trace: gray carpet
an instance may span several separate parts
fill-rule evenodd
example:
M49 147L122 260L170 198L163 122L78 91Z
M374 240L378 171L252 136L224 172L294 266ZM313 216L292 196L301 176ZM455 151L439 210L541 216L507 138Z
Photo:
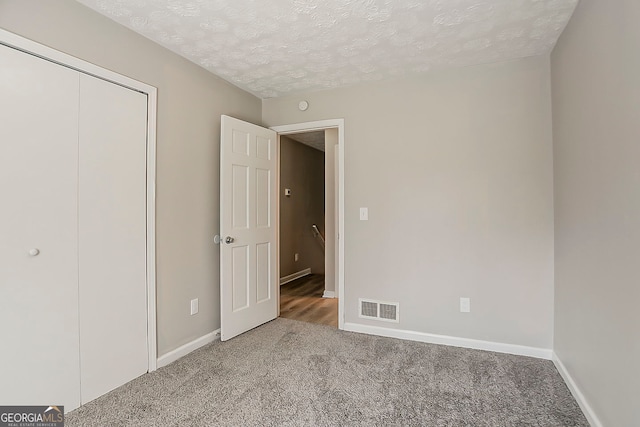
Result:
M155 372L145 375L67 415L66 426L409 426L589 426L552 362L532 358L398 340L339 331L330 327L283 319L278 319L225 343L214 342Z

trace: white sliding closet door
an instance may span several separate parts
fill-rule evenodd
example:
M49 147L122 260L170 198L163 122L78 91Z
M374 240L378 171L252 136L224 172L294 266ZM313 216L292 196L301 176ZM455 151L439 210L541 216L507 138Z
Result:
M148 371L146 269L146 181L147 95L79 72L28 54L0 45L0 349L0 405L64 405L67 412L143 374Z
M0 45L0 338L0 403L4 405L66 405L69 409L80 405L80 386L78 332L78 269L77 230L78 118L79 74L72 70Z
M79 178L79 221L80 341L82 404L87 402L147 372L148 368L147 334L146 263L146 147L147 95L105 81L80 74Z

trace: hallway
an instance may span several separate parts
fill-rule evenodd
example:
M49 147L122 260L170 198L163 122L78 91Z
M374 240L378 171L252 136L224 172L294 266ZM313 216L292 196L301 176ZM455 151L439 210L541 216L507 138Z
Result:
M312 323L321 324L332 326L337 328L338 322L338 298L323 298L324 286L324 275L317 274L313 274L295 280L280 287L280 317Z

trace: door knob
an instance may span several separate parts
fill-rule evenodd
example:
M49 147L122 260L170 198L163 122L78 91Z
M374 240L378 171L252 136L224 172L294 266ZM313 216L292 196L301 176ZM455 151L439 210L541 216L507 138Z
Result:
M230 244L234 242L236 240L233 237L229 236L228 235L225 239L225 243L227 244Z

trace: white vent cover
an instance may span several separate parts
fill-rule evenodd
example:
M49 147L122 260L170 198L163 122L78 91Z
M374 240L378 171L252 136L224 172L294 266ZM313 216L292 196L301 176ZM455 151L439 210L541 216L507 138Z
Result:
M397 304L392 304L380 303L379 306L379 316L381 319L390 320L397 320Z
M386 302L364 299L359 299L359 317L398 323L399 321L399 303L395 302Z
M378 304L374 302L366 301L361 300L361 311L360 315L363 317L378 317Z

